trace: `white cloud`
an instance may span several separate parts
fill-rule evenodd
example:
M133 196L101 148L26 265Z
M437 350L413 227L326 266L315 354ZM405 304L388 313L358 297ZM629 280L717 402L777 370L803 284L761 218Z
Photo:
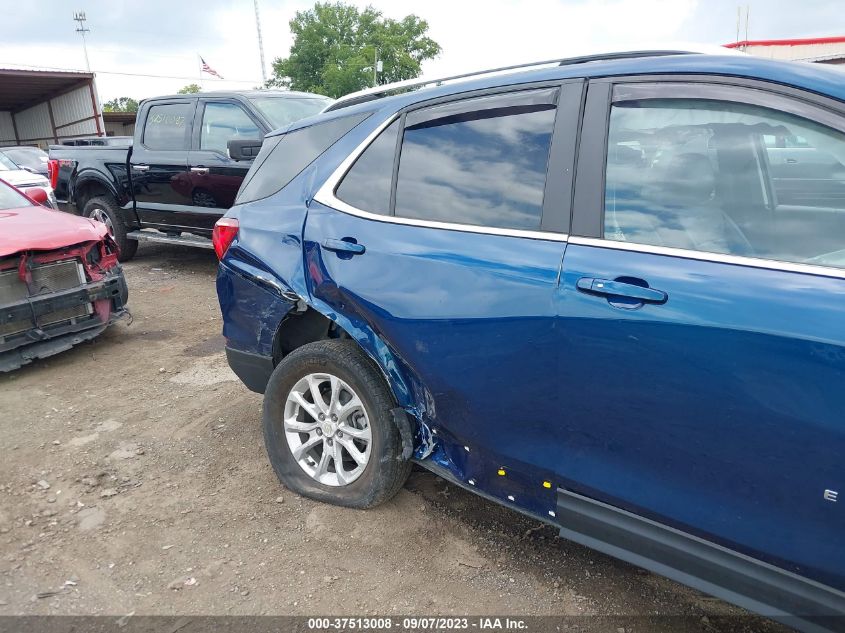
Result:
M736 0L429 0L423 4L417 0L351 0L362 8L372 3L390 17L401 18L412 12L429 21L430 35L444 47L441 57L424 63L424 76L439 76L530 61L603 51L666 45L668 41L692 38L718 45L733 37ZM252 0L215 0L174 4L160 0L148 0L142 5L101 0L78 0L79 8L88 12L90 58L94 70L172 76L167 79L99 73L98 84L103 101L118 96L147 97L170 92L199 79L198 53L228 81L219 81L203 74L203 88L251 88L261 80ZM0 42L0 68L16 64L84 69L81 41L71 19L72 7L63 0L40 0L4 14L4 35ZM756 37L796 37L826 24L835 4L825 0L807 0L794 6L786 0L750 0L753 30ZM273 59L287 54L292 41L288 24L296 12L313 6L313 0L259 0L268 73Z
M554 0L479 2L461 2L434 0L416 8L430 23L430 35L444 47L441 57L425 64L425 73L435 76L533 61L612 50L623 50L650 40L652 48L667 39L675 39L683 21L691 15L697 4L696 0L600 0L564 3ZM392 0L390 14L400 15L414 11L416 3L411 0Z

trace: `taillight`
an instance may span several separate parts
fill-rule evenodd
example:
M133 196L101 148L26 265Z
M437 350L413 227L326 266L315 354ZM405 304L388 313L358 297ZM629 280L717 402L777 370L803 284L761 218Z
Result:
M59 161L56 159L48 159L48 176L50 183L51 187L55 190L57 187L59 171Z
M239 228L239 221L235 218L224 217L217 221L214 227L212 237L213 246L218 259L222 259L224 255L237 235Z

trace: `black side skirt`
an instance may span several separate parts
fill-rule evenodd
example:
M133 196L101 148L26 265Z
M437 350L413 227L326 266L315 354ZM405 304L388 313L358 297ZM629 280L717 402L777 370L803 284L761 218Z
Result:
M563 537L651 571L808 633L845 632L845 593L796 575L696 537L614 507L563 489L558 489L556 517Z

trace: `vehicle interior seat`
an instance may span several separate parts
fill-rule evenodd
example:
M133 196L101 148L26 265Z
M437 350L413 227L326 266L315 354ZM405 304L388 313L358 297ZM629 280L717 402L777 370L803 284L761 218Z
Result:
M717 174L710 159L705 154L665 152L646 170L641 201L636 206L616 204L611 222L623 236L624 240L669 247L728 254L747 255L753 254L753 248L735 222L722 208L716 196Z

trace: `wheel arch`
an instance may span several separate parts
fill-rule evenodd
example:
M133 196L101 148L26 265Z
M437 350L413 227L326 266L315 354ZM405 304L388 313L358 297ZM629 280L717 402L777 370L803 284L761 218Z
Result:
M398 405L414 414L420 409L417 394L422 392L418 387L418 382L408 377L410 373L404 362L374 330L364 320L353 321L345 315L339 314L319 302L307 301L300 298L299 306L305 308L292 311L282 319L274 335L273 348L273 361L274 367L286 355L301 346L315 341L333 338L346 338L355 342L361 351L365 354L376 364L387 383Z
M113 185L97 175L86 175L82 174L76 181L72 195L72 199L77 209L81 214L88 201L95 197L102 196L111 196L117 205L121 207L121 202L120 197Z

